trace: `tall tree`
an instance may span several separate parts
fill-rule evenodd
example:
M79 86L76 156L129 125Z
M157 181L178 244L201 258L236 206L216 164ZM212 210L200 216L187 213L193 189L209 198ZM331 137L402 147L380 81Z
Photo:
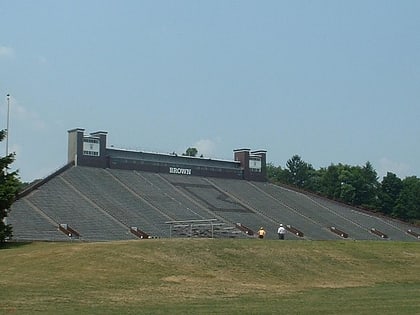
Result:
M359 205L370 208L376 208L379 206L378 199L378 186L379 186L377 174L372 165L369 161L362 167L357 166L353 169L355 181L354 185L356 189L356 193L355 200L354 204Z
M299 155L295 155L287 161L286 165L287 169L285 170L286 174L285 173L288 184L294 185L301 188L305 188L312 173L310 173L314 170L311 164L309 164L302 160Z
M321 169L318 173L319 180L317 192L318 192L330 198L340 200L349 204L374 208L377 201L377 188L378 186L377 175L369 161L363 167L346 165L341 163L337 165L332 164L327 168Z
M403 186L402 181L396 174L387 171L387 175L383 177L380 187L380 194L379 194L381 205L380 203L381 212L385 214L391 214L394 210L399 196Z
M11 153L4 157L0 158L0 223L0 242L4 242L8 238L12 237L12 229L11 225L5 223L5 218L7 217L7 213L15 199L19 190L20 184L17 171L10 172L10 166L13 162L15 158L15 154ZM0 143L6 137L6 133L3 129L0 133Z
M420 179L415 176L405 178L402 182L402 188L392 214L397 217L407 220L420 220Z
M319 187L319 193L329 198L334 199L340 199L341 192L341 188L340 169L341 164L337 165L332 164L326 168L321 168L319 172L321 177L321 183Z

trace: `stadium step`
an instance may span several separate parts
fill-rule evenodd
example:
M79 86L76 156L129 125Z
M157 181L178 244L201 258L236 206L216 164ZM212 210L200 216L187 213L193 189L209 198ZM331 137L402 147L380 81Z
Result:
M286 225L286 230L287 230L295 235L300 237L304 237L304 233L296 228L290 225Z
M412 235L418 239L420 239L420 234L416 232L411 229L408 229L407 232L408 234Z
M253 236L255 234L253 230L252 230L246 226L240 223L236 223L236 228L237 228L246 234L250 236Z
M330 227L330 231L331 231L336 234L344 238L348 238L348 233L346 233L343 231L333 226Z
M370 231L372 233L384 239L386 239L389 237L386 234L380 231L375 228L371 228Z
M141 230L136 227L131 227L130 230L130 232L138 237L138 238L143 239L147 239L151 238L151 236L145 232Z

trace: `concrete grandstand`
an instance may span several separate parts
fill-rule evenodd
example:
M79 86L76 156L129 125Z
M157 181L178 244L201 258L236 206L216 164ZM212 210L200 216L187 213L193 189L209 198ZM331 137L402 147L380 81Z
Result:
M266 179L266 150L234 149L234 161L192 157L108 148L106 142L107 133L102 131L85 135L85 129L73 129L68 132L68 164L54 173L23 191L9 213L8 222L13 225L14 240L19 241L41 240L46 241L101 241L174 237L210 237L251 238L262 225L267 232L267 238L276 239L278 225L282 223L289 229L285 239L330 240L381 240L418 241L420 230L403 222L383 217L315 196L268 183Z

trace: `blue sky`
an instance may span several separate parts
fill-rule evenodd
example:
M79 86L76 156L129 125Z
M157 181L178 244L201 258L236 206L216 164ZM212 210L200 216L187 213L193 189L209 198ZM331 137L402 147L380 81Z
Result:
M7 105L6 94L11 94L9 151L15 151L18 157L13 167L19 169L22 180L27 181L44 177L67 162L67 129L85 128L87 132L108 131L108 146L159 152L184 152L190 146L198 147L200 154L214 158L233 159L233 148L267 149L268 162L284 167L288 159L297 154L317 168L339 163L362 166L369 160L381 177L389 170L402 178L420 173L420 1L267 1L180 1L45 1L0 1L0 128L6 128ZM6 144L4 140L0 147L3 156Z

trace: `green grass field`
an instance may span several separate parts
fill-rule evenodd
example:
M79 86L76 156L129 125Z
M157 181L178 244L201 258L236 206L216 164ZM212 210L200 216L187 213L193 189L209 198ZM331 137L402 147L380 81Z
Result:
M420 314L420 243L413 242L300 241L193 239L159 239L136 241L96 243L51 243L7 244L0 252L0 314L242 314Z

